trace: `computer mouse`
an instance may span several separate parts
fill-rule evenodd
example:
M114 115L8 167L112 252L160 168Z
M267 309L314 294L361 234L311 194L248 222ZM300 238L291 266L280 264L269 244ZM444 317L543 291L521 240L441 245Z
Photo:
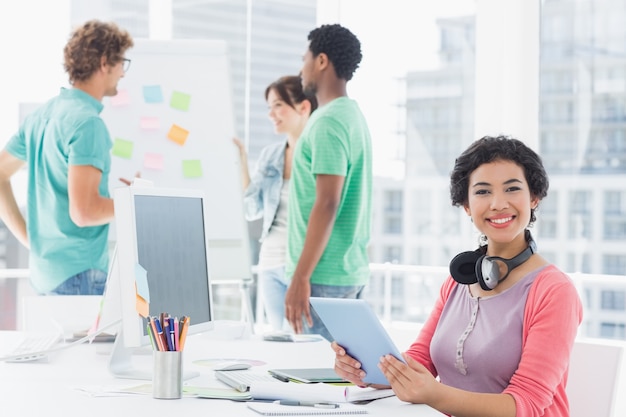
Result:
M219 363L212 368L216 371L224 371L245 370L251 368L251 364L243 362L231 361L225 361Z

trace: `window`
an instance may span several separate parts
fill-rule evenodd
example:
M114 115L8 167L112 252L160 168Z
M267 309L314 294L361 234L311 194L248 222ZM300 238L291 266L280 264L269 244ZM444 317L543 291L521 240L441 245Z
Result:
M606 218L604 222L604 238L608 240L626 240L626 215L621 218Z
M569 238L574 239L587 238L591 237L591 225L592 225L590 216L576 215L572 215L569 220L568 234Z
M387 234L391 234L398 235L402 234L402 217L395 215L386 215L384 222L384 232Z
M589 273L591 272L590 263L590 255L587 253L569 253L567 256L567 262L566 271L574 272Z
M602 273L610 275L626 275L626 255L603 255L603 269Z
M624 291L602 290L601 293L601 308L604 310L611 310L626 311L626 294Z
M621 323L606 323L602 322L600 326L600 337L604 338L613 339L622 339L620 340L626 339L626 325Z
M386 246L384 249L383 262L398 263L402 263L402 248L399 246Z
M604 207L605 215L622 215L626 216L626 191L619 191L609 190L604 192Z
M403 190L387 190L384 192L385 210L387 212L395 212L402 213L403 205Z

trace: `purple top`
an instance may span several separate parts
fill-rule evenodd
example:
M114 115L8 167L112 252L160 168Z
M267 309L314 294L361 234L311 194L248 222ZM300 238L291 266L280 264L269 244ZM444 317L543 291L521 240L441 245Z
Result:
M520 361L522 349L522 331L526 301L531 285L543 267L527 275L514 285L501 293L486 297L472 297L467 285L456 285L444 307L430 346L431 357L442 383L461 389L489 393L500 393L506 388Z

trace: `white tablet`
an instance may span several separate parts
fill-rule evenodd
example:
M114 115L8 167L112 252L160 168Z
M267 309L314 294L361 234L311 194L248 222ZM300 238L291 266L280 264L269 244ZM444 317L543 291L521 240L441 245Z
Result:
M310 303L335 341L345 349L349 355L358 360L366 374L363 381L367 383L390 385L378 366L381 357L387 354L391 354L395 357L404 362L400 353L371 307L365 300L359 299L327 298L310 297Z

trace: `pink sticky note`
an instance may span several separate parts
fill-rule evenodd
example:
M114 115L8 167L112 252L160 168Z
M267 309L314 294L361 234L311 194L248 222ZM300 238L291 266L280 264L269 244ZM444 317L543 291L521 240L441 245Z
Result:
M127 105L130 103L130 96L127 90L119 90L116 96L111 97L110 102L113 107L117 107Z
M141 117L140 120L140 128L146 130L152 130L159 129L160 127L160 122L158 117Z
M144 167L149 169L158 170L162 170L164 166L164 159L162 154L153 153L147 152L144 157Z

